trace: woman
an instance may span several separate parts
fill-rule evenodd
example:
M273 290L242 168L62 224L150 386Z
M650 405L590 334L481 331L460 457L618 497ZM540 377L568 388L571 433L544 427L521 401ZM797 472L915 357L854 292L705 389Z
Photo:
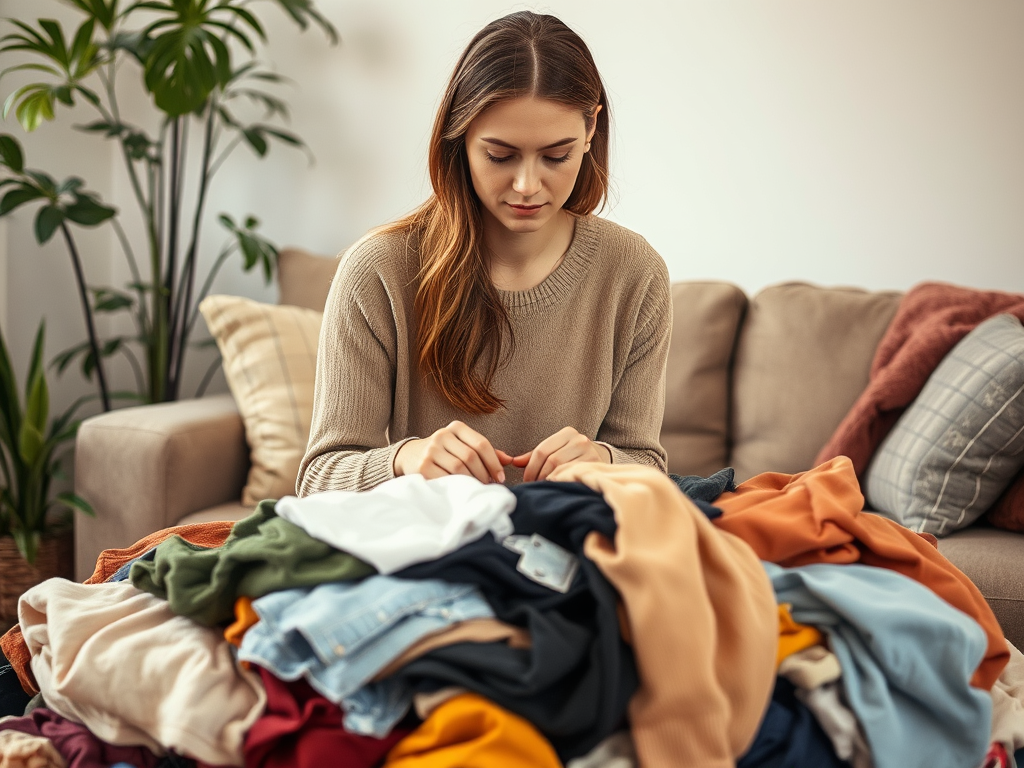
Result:
M365 490L396 476L418 472L429 478L458 473L505 484L545 479L556 466L576 461L650 464L665 470L665 452L659 443L671 310L667 271L661 258L639 235L590 214L605 203L608 181L609 109L600 77L585 43L555 17L519 11L487 25L470 43L455 68L435 120L428 156L433 195L412 215L367 235L343 256L328 299L319 345L312 426L297 485L299 496L330 489Z

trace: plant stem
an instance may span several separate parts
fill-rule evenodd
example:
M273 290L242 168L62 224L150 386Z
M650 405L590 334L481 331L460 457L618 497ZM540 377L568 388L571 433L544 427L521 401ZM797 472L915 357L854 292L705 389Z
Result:
M206 296L212 285L214 279L226 259L235 251L237 244L233 242L231 245L222 250L208 274L200 291L196 299L195 307L193 309L190 316L187 328L189 335L198 317L199 313L198 306Z
M101 356L91 308L89 304L85 279L78 250L66 222L62 222L60 226L71 256L84 315L91 349L94 356L101 400L105 412L111 410L110 400Z
M172 398L176 399L178 392L178 384L183 373L184 359L191 327L188 316L194 287L196 268L197 253L202 216L209 184L209 172L215 109L212 97L209 104L204 137L202 163L198 195L193 222L191 239L183 266L181 283L179 285L179 300L176 307L172 329L178 343L176 359L173 361L174 387Z

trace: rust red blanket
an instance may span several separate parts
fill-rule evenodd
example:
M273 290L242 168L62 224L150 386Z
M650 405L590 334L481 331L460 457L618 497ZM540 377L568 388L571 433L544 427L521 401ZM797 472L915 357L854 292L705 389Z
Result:
M944 283L930 282L917 285L906 293L893 320L879 344L871 367L868 385L816 458L816 466L842 454L850 458L858 475L863 475L874 452L907 407L913 402L940 361L964 336L989 317L1004 313L1011 314L1024 321L1024 295L993 291L983 291ZM1018 520L1024 521L1024 474L1016 481L997 506ZM1009 504L1021 509L1002 509Z

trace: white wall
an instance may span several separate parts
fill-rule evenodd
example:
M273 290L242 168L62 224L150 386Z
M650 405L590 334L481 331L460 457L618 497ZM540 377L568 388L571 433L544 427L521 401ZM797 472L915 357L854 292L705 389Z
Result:
M280 11L260 3L271 30L267 58L297 83L283 92L293 106L292 128L306 138L317 161L310 167L301 153L278 145L263 162L243 148L224 166L209 206L207 260L220 241L215 214L259 215L270 238L330 255L370 228L410 210L427 194L426 143L438 99L454 61L472 34L491 18L521 7L556 13L587 39L608 86L614 122L613 166L614 202L605 215L645 235L666 259L673 279L726 279L751 291L786 279L904 290L921 279L1024 292L1024 5L1016 0L867 0L839 3L787 0L696 2L558 0L541 5L485 0L319 0L318 7L337 25L345 44L331 49L316 29L301 35ZM50 348L82 338L80 314L62 249L35 249L28 215L13 216L7 230L7 310L16 356L24 360L36 322L45 313L54 339ZM65 114L27 141L31 164L65 175L75 171L124 208L132 205L117 158L68 126L92 117ZM109 235L96 235L88 242L91 280L119 282L125 273ZM231 264L216 289L273 301L273 291ZM0 0L0 16L74 15L55 0ZM201 375L209 356L195 356L192 379Z

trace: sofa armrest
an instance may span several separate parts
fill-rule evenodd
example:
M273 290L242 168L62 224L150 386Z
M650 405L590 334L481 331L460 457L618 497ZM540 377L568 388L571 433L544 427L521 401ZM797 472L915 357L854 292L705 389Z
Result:
M91 574L97 557L103 549L126 547L150 533L176 524L182 517L216 505L239 500L250 463L242 419L231 395L218 395L200 399L133 407L109 412L85 420L79 429L75 450L75 491L94 507L95 518L76 513L75 530L76 575L80 582Z

